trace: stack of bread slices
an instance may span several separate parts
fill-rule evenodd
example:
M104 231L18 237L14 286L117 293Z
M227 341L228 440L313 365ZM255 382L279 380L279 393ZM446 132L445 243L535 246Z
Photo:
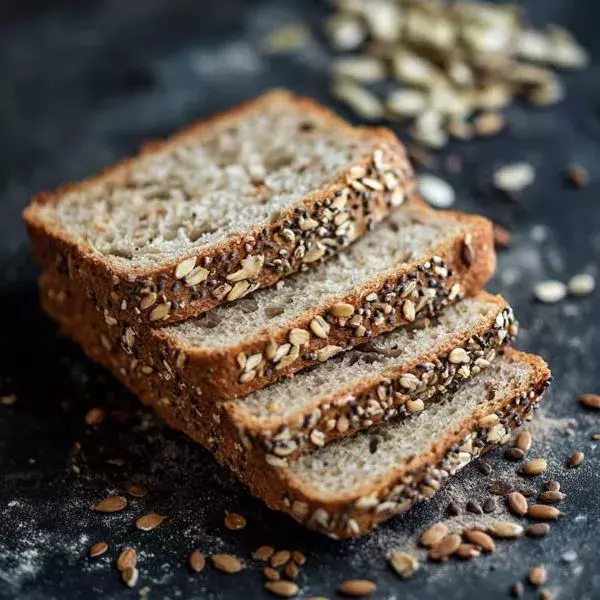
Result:
M34 251L43 268L40 284L43 307L91 358L104 365L169 424L199 441L270 506L333 538L357 536L433 494L445 479L478 455L506 440L511 430L529 420L549 381L549 369L541 359L508 348L518 332L512 310L502 298L481 291L495 269L492 227L486 218L430 209L415 196L412 172L402 145L388 129L354 128L311 101L276 90L242 106L194 126L91 179L38 196L24 212Z

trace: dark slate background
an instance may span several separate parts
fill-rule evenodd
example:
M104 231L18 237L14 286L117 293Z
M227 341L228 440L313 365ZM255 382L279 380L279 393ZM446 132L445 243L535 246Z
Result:
M347 114L327 97L327 47L319 31L328 6L303 0L223 1L148 0L26 1L3 2L0 13L0 395L16 393L19 401L12 407L0 406L0 598L33 599L134 598L137 594L122 585L112 564L120 547L133 544L140 552L140 586L150 586L150 598L263 598L259 568L254 564L240 575L227 576L209 569L192 577L184 560L194 546L208 553L227 550L245 558L261 543L304 550L309 560L299 580L303 597L318 594L334 598L337 583L351 577L370 577L379 583L377 598L506 598L509 583L524 576L535 561L549 565L551 587L561 599L600 599L599 548L600 452L589 437L600 430L600 417L583 412L574 400L579 392L600 390L598 371L598 294L545 307L532 302L531 289L535 281L596 269L600 252L600 80L598 76L600 3L589 0L533 0L526 3L534 24L557 22L569 27L593 54L591 68L565 75L569 96L560 106L538 111L517 104L508 111L509 131L489 140L452 145L448 151L462 158L462 173L445 175L459 191L458 208L483 213L511 228L516 245L501 257L499 274L491 287L510 298L524 327L520 346L542 354L551 364L556 380L541 416L542 432L534 452L551 458L550 476L559 478L567 495L566 515L543 541L520 540L470 564L427 565L409 582L399 582L385 566L385 556L443 513L449 498L485 499L491 478L515 472L498 452L493 460L494 474L486 478L474 467L467 468L440 497L357 542L337 543L307 532L286 517L266 510L198 447L160 425L99 368L89 363L74 345L60 338L37 306L35 279L38 271L31 258L20 215L31 194L90 174L135 150L144 139L163 136L189 122L250 97L271 86L281 86L314 97ZM538 178L518 203L491 194L487 182L495 164L523 159L535 165ZM299 53L269 57L260 50L267 32L289 23L304 23L314 30L313 40ZM110 493L122 492L128 481L144 482L151 491L145 499L132 501L124 513L109 516L92 513L87 506ZM578 192L565 185L560 172L573 161L588 167L592 185ZM97 429L86 428L82 417L94 405L129 414L124 423L116 413ZM136 517L153 509L169 517L155 532L141 533L133 525ZM225 508L243 513L250 523L244 532L227 532L221 524ZM586 464L576 471L564 469L565 459L575 448L586 451ZM90 543L109 541L110 553L94 562L86 557ZM568 418L575 418L571 437L564 434ZM434 167L444 175L443 159ZM537 594L527 587L526 598Z

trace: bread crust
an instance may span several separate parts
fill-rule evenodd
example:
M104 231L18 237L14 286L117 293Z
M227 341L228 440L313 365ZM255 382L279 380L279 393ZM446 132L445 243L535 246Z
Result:
M245 232L233 235L223 242L203 246L152 267L127 268L95 250L81 238L68 233L57 224L45 219L40 209L49 204L57 204L66 193L84 190L100 182L121 182L140 157L164 151L188 139L238 118L246 112L273 103L282 103L300 107L306 114L319 116L341 135L356 130L328 110L307 98L296 98L284 91L274 90L254 100L189 127L165 141L146 144L137 157L129 158L80 183L67 184L52 192L41 192L24 211L24 217L30 236L34 255L44 268L55 268L71 277L82 290L93 295L107 315L122 324L154 326L183 320L245 295L258 288L271 286L280 279L300 270L311 268L347 247L406 200L414 190L413 172L404 148L390 130L358 127L359 136L378 140L374 151L331 177L331 182L302 198L271 222L259 224ZM178 266L195 257L194 268L206 268L208 275L200 282L203 271L194 277L179 276ZM255 267L236 289L230 276L244 271L245 259L260 265L257 273ZM309 220L321 225L309 231L304 227Z
M282 377L292 376L301 369L318 363L330 352L349 348L410 322L405 313L407 300L412 304L418 317L434 316L446 306L479 291L492 275L496 264L491 223L480 217L448 212L447 216L462 224L463 231L434 249L436 257L427 255L409 265L405 263L371 278L368 284L340 298L319 304L278 328L266 329L252 338L226 348L184 347L165 330L139 328L120 325L106 312L101 313L106 323L115 330L128 346L127 351L132 353L142 362L153 367L161 379L175 379L179 385L215 402L226 401L245 396ZM331 310L339 301L352 306L356 315L363 311L361 320L363 331L352 325L352 320L332 317ZM309 341L298 348L288 342L294 330L305 332ZM314 333L314 321L320 319L326 324L327 333L321 338ZM260 356L262 361L253 369L248 369L248 358ZM62 277L61 281L67 281L70 289L80 290L79 281ZM418 309L424 293L430 291L435 294ZM279 361L277 351L288 346L288 353ZM92 294L91 301L100 312L103 306ZM435 211L422 206L424 218ZM469 259L465 262L465 247L468 239ZM47 272L57 275L62 274L54 267ZM388 302L390 292L397 297ZM403 293L397 289L409 290L410 294Z

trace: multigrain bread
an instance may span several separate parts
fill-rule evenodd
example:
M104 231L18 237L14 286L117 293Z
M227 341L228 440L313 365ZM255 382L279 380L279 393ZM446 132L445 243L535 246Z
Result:
M45 268L55 267L72 278L82 290L92 293L108 319L128 324L158 324L182 320L271 285L286 275L314 266L349 245L406 200L413 190L412 172L403 147L392 132L384 129L354 128L308 98L296 98L284 91L272 91L253 101L188 128L164 142L149 144L137 157L123 161L93 178L38 195L24 213L35 255Z
M242 397L278 379L320 362L382 333L412 322L418 318L434 316L444 307L480 290L492 274L495 264L492 227L486 219L450 212L434 211L412 200L401 211L397 211L375 231L367 234L344 253L323 264L318 270L296 275L234 303L216 308L200 317L158 329L144 330L130 326L123 327L103 312L94 296L90 301L98 308L98 316L110 327L106 335L110 344L120 341L148 372L157 372L159 378L176 381L181 389L217 401ZM70 285L78 290L78 281L70 280Z
M174 379L164 380L152 373L144 374L142 365L132 361L117 340L112 344L99 343L110 338L110 329L81 296L66 293L64 284L44 275L41 286L42 303L48 313L62 325L65 332L79 343L92 358L108 367L136 394L144 397L144 402L153 406L169 404L177 422L196 422L195 427L201 429L206 421L219 423L216 433L222 455L235 462L246 461L250 455L255 463L264 461L273 466L285 466L293 457L306 450L324 446L333 440L354 435L361 430L390 419L403 420L415 416L442 395L455 391L471 377L486 369L516 336L517 326L512 311L503 299L483 293L448 308L434 321L425 320L409 330L401 328L315 367L279 381L246 397L215 406L210 398L196 396Z

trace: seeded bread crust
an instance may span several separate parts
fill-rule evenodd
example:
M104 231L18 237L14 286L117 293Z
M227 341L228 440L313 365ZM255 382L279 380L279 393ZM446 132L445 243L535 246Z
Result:
M395 271L373 276L369 283L345 296L320 305L277 328L266 329L259 334L234 346L221 349L186 347L159 329L150 330L120 325L115 319L103 312L103 319L120 337L127 352L132 354L162 379L176 380L180 388L190 390L212 402L225 401L248 395L281 377L291 376L299 370L326 360L337 353L351 348L376 336L412 322L417 318L432 317L445 307L482 289L493 273L496 264L491 223L482 217L446 212L447 216L463 224L463 230L451 239L435 248L435 255L425 261L399 265ZM84 293L77 280L71 279L69 286ZM102 312L102 304L92 295L91 302ZM353 316L337 316L340 306ZM422 206L424 219L435 211ZM61 275L54 267L47 272ZM422 207L417 200L411 201Z
M92 294L109 319L128 325L155 325L179 321L207 311L220 304L240 298L261 287L268 287L292 273L312 267L334 255L360 237L410 196L414 188L413 173L404 148L391 131L384 129L360 128L358 133L366 138L378 137L380 141L374 151L340 173L333 174L329 184L299 199L292 207L270 223L262 223L242 234L233 235L225 242L202 247L155 268L125 268L110 262L81 238L42 218L40 206L59 203L65 193L84 190L102 181L122 181L139 158L173 147L217 125L240 117L245 111L274 103L300 107L308 115L313 114L330 123L330 129L342 136L356 130L328 110L308 98L296 98L286 92L275 90L241 106L199 123L164 141L146 144L137 157L126 159L85 181L66 185L53 192L44 192L38 195L24 213L35 257L46 268L54 268L72 278L80 289Z
M58 278L44 275L41 280L42 303L47 312L61 324L65 333L79 343L91 358L110 368L133 393L142 397L145 404L170 406L176 422L196 423L194 427L201 427L203 421L217 422L219 427L210 437L217 437L222 456L234 463L247 460L244 455L251 456L254 463L265 462L274 467L285 467L290 459L307 450L323 446L336 439L352 436L364 429L393 418L403 420L419 413L443 394L452 393L473 376L486 369L515 338L518 328L512 310L502 298L480 293L481 301L496 302L498 311L467 334L458 334L436 353L428 352L400 366L392 367L375 376L366 377L345 387L342 381L337 392L316 398L313 404L285 418L263 420L250 414L234 401L217 406L208 398L196 396L175 377L163 378L126 352L121 341L85 298L73 292ZM452 350L464 349L468 358L454 359Z

